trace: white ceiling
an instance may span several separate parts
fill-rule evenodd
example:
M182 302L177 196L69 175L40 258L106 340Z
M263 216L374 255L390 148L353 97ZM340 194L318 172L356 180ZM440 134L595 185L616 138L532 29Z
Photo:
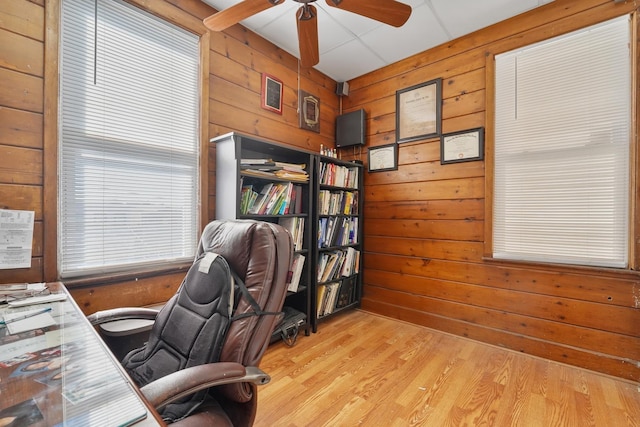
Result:
M315 68L338 82L347 81L420 52L545 4L554 0L399 0L412 6L412 15L403 27L397 28L348 12L326 5L325 0L320 0L313 4L318 8L318 24L320 61ZM241 24L293 55L299 57L296 20L296 10L302 5L293 0L287 0L282 4L268 9L244 20ZM243 0L202 0L218 10L223 10Z

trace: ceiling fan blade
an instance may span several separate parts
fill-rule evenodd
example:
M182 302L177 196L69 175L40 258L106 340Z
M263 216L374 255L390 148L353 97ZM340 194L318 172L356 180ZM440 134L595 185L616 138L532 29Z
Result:
M325 0L328 5L334 7L364 16L395 27L400 27L407 21L411 14L411 6L394 0Z
M245 0L219 12L204 19L203 22L206 27L213 31L222 31L255 14L277 5L282 4L285 0Z
M317 11L315 7L306 3L304 6L300 7L296 15L301 65L304 67L311 67L315 65L319 62L318 33L317 26Z

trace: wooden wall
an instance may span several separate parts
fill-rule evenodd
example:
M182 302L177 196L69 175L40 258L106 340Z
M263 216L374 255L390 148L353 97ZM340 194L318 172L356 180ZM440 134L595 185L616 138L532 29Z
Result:
M58 75L55 62L57 57L57 20L60 0L0 0L0 208L34 210L36 214L32 266L28 269L0 270L0 283L49 281L56 280L56 203L55 196L56 164L55 99ZM297 59L237 24L223 33L211 33L202 40L210 45L206 57L208 77L201 99L209 112L202 131L203 141L231 131L246 133L312 150L319 150L321 144L332 145L338 104L334 81L315 70L298 69ZM184 274L186 266L180 266L168 271L149 271L118 277L100 278L73 283L67 282L74 296L86 313L108 308L127 305L147 305L165 301L174 293ZM144 9L170 20L198 34L207 34L201 20L216 11L199 0L129 0ZM206 189L202 212L202 226L214 217L215 210L215 148L206 141L203 145L204 167L202 186ZM297 94L298 87L320 98L321 127L319 133L298 129ZM260 109L261 72L272 74L284 82L283 115Z
M492 262L484 258L485 163L475 162L440 166L437 139L400 144L398 170L365 175L365 296L362 308L451 333L636 381L640 380L639 276L634 272ZM55 256L55 201L45 195L45 187L55 185L55 173L48 166L54 153L48 132L51 112L45 105L45 91L56 84L56 73L46 73L45 56L55 41L55 34L45 37L45 17L58 0L1 0L0 5L0 208L35 210L34 256L31 269L0 270L0 282L56 280L47 265ZM616 5L610 0L557 0L542 8L480 31L351 81L349 96L343 99L345 111L364 107L368 115L368 147L395 142L395 90L440 77L444 78L443 131L448 132L486 125L486 54L500 52L632 11L638 6L632 0ZM338 100L334 93L335 82L314 70L298 70L296 59L238 25L226 32L210 34L208 94L202 94L210 112L205 134L210 138L233 130L316 151L321 144L332 146ZM164 275L152 271L140 276L88 282L74 286L71 291L87 313L124 304L144 305L162 301L174 292L184 272L176 271ZM214 11L199 0L130 0L190 27ZM298 129L297 85L321 99L321 130L319 134ZM285 82L283 116L260 109L260 72L268 72ZM214 216L215 146L205 150L209 165L204 185L208 188L203 224ZM366 147L360 155L346 148L343 156L366 158Z
M640 380L640 276L635 272L587 268L577 268L498 262L485 259L485 195L489 186L485 179L484 161L440 165L439 138L399 145L399 170L367 174L365 178L364 309L462 336L636 381ZM637 2L615 4L610 0L557 0L537 10L482 30L351 81L349 96L344 99L345 111L364 108L368 115L368 147L395 142L395 91L439 77L443 78L443 133L486 126L486 55L506 51L633 11Z

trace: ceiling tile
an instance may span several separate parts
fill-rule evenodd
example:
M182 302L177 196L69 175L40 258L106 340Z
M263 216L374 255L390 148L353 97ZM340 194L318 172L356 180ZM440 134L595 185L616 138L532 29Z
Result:
M269 23L260 29L259 34L286 51L299 58L299 51L297 31L297 27L295 19L295 11L290 11L293 13L282 15Z
M257 31L279 18L286 15L293 15L290 19L295 21L295 17L296 3L284 1L284 3L270 8L254 15L242 21L241 24L257 32Z
M347 81L373 70L383 67L385 63L358 40L356 39L327 52L320 57L320 62L315 68L324 73L336 81L340 82Z
M448 37L428 6L424 5L413 9L411 17L403 27L397 28L386 25L379 26L374 30L361 36L361 40L374 51L388 64L392 63L447 41Z
M356 35L343 26L337 20L332 18L325 10L318 10L318 14L317 18L318 24L318 28L319 50L321 54L331 50L356 38Z
M360 15L329 6L324 3L318 2L317 5L319 9L319 14L323 14L341 25L347 31L357 36L363 34L383 25L377 21L364 17Z
M539 6L539 0L484 0L480 1L460 0L430 0L434 11L451 37L456 38L501 21L535 7ZM462 9L465 13L459 13Z

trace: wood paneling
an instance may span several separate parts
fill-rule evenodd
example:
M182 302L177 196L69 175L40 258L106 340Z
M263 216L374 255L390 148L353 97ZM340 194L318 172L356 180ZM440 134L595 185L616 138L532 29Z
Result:
M17 71L42 77L44 69L43 43L5 30L0 30L0 66Z
M74 299L85 314L90 314L98 311L116 307L156 305L166 302L177 290L186 273L182 272L162 276L129 280L107 285L85 286L74 287L71 291Z
M583 268L563 266L497 262L483 257L487 240L485 219L485 197L493 189L483 161L441 165L439 138L399 145L399 170L368 174L365 178L364 265L364 309L551 359L638 381L640 377L640 302L640 274L630 270ZM633 11L636 6L630 3L616 4L608 0L558 0L540 8L453 41L350 81L350 96L343 99L347 110L365 108L368 115L368 147L394 142L395 136L395 90L440 77L443 81L443 133L485 126L491 115L493 89L487 82L491 55L520 47Z
M38 185L42 186L43 183L42 176L43 167L42 150L7 146L3 151L3 155L0 159L0 182L14 184L25 184Z
M0 105L16 109L39 113L43 113L43 79L41 78L18 72L4 68L0 68Z
M640 275L632 271L492 262L482 257L486 240L485 197L490 188L483 161L441 165L439 138L399 145L399 170L365 175L364 309L512 349L630 379L640 380L639 354L640 330ZM0 282L54 280L56 260L56 172L57 30L51 26L45 39L45 1L5 0L0 2L0 208L35 210L34 255L31 269L0 270ZM342 98L344 112L362 108L367 112L367 145L361 153L351 149L342 150L344 157L366 159L366 147L395 142L395 91L438 77L443 79L443 133L484 126L491 117L492 88L486 85L488 55L519 47L635 10L635 2L614 3L609 0L557 0L542 7L350 81L350 95ZM209 41L208 86L201 95L208 107L208 117L202 125L203 140L235 130L317 152L320 145L333 146L334 120L339 108L333 80L312 69L298 69L297 59L237 24L222 33L211 33ZM175 291L182 274L173 273L139 279L125 279L70 288L86 313L125 304L148 305L164 301ZM201 20L214 10L199 0L130 1L197 33L203 31ZM297 115L297 87L321 98L321 132L299 130ZM261 73L267 71L284 81L283 116L260 109ZM215 209L215 148L206 143L208 170L200 175L206 183L202 214L212 220ZM56 16L57 0L46 1L48 16ZM306 384L313 383L313 370L308 370ZM393 352L391 344L380 351Z
M38 4L24 0L3 0L0 4L0 27L9 31L26 36L39 41L44 41L44 8Z
M35 113L3 107L0 106L0 145L15 146L43 149L43 119L42 114Z
M43 217L42 200L42 186L17 185L0 183L0 208L22 210L30 210L35 211L35 216L36 220L41 220Z

